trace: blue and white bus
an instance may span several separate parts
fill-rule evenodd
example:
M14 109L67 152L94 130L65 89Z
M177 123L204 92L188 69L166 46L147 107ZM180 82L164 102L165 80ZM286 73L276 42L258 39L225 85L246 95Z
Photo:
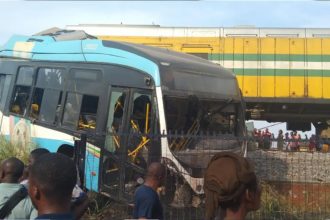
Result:
M0 133L12 142L19 142L21 147L30 150L31 146L46 148L55 153L62 144L74 147L74 142L83 133L87 135L87 148L84 160L84 183L87 188L116 199L130 199L137 184L143 182L143 175L148 164L153 161L162 161L181 179L179 183L189 185L192 192L198 195L203 193L203 175L201 171L214 153L224 150L236 151L243 154L246 150L244 144L238 141L225 141L220 144L207 144L196 141L190 141L188 137L181 136L174 138L167 137L168 131L178 131L188 135L197 135L209 132L220 133L235 138L243 136L245 131L244 120L244 107L237 81L233 73L215 64L194 56L137 44L99 40L82 32L60 31L52 33L45 33L34 36L13 36L0 51Z

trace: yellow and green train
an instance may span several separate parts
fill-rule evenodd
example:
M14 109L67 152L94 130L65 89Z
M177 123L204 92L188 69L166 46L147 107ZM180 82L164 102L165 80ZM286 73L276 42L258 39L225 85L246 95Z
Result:
M236 75L243 95L246 101L248 116L252 119L259 119L271 121L287 121L291 129L308 129L310 122L317 125L327 121L330 117L330 29L314 28L262 28L248 27L226 28L168 27L163 27L155 25L67 25L66 29L82 30L101 39L123 41L155 46L170 49L195 55L219 64L233 71Z

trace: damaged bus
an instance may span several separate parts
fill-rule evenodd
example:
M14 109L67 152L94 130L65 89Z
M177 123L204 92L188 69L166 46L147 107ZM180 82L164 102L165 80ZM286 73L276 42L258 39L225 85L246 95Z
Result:
M33 36L13 36L0 50L0 118L1 134L13 142L18 141L23 148L30 150L34 147L44 147L55 153L60 146L75 147L74 143L84 134L87 140L86 149L78 152L83 152L78 161L83 161L84 181L86 188L120 200L130 200L136 187L143 182L144 173L148 164L154 161L162 161L168 168L168 181L172 188L172 199L183 186L194 196L203 195L203 170L212 156L219 151L234 151L243 155L246 150L245 142L239 139L245 135L244 106L236 78L233 73L217 65L194 56L163 49L129 43L98 40L80 31L56 31L42 32ZM219 135L227 138L219 140ZM209 138L204 138L207 133Z

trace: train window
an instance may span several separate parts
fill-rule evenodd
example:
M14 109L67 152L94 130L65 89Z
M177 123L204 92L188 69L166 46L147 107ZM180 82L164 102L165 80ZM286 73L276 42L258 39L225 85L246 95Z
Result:
M196 56L206 60L208 60L208 58L209 54L207 53L188 53L188 54Z
M32 67L21 67L19 70L17 79L12 99L11 101L10 112L20 115L25 115L27 108L27 106L30 95L31 88L33 80L33 71L34 71Z
M80 113L78 126L78 130L91 130L89 129L95 130L96 126L96 120L97 110L99 98L96 96L94 96L84 95L82 101L81 109Z

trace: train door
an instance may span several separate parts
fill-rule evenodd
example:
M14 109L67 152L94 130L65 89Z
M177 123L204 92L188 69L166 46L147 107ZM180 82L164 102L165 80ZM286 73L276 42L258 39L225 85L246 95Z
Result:
M258 83L260 80L259 71L260 73L259 48L259 43L257 38L244 38L243 41L243 66L242 66L244 73L243 86L244 96L251 97L257 97L258 95Z
M305 39L301 39L291 38L289 40L289 50L290 54L289 58L290 68L290 74L289 95L294 98L297 97L307 97L307 92L306 80L307 70L305 69L307 66L304 59L299 58L305 53Z
M154 116L152 112L151 91L147 90L113 87L110 98L107 124L106 131L105 146L102 150L101 191L112 197L123 199L131 199L137 186L143 183L143 177L149 161L151 139L147 136L152 130Z

